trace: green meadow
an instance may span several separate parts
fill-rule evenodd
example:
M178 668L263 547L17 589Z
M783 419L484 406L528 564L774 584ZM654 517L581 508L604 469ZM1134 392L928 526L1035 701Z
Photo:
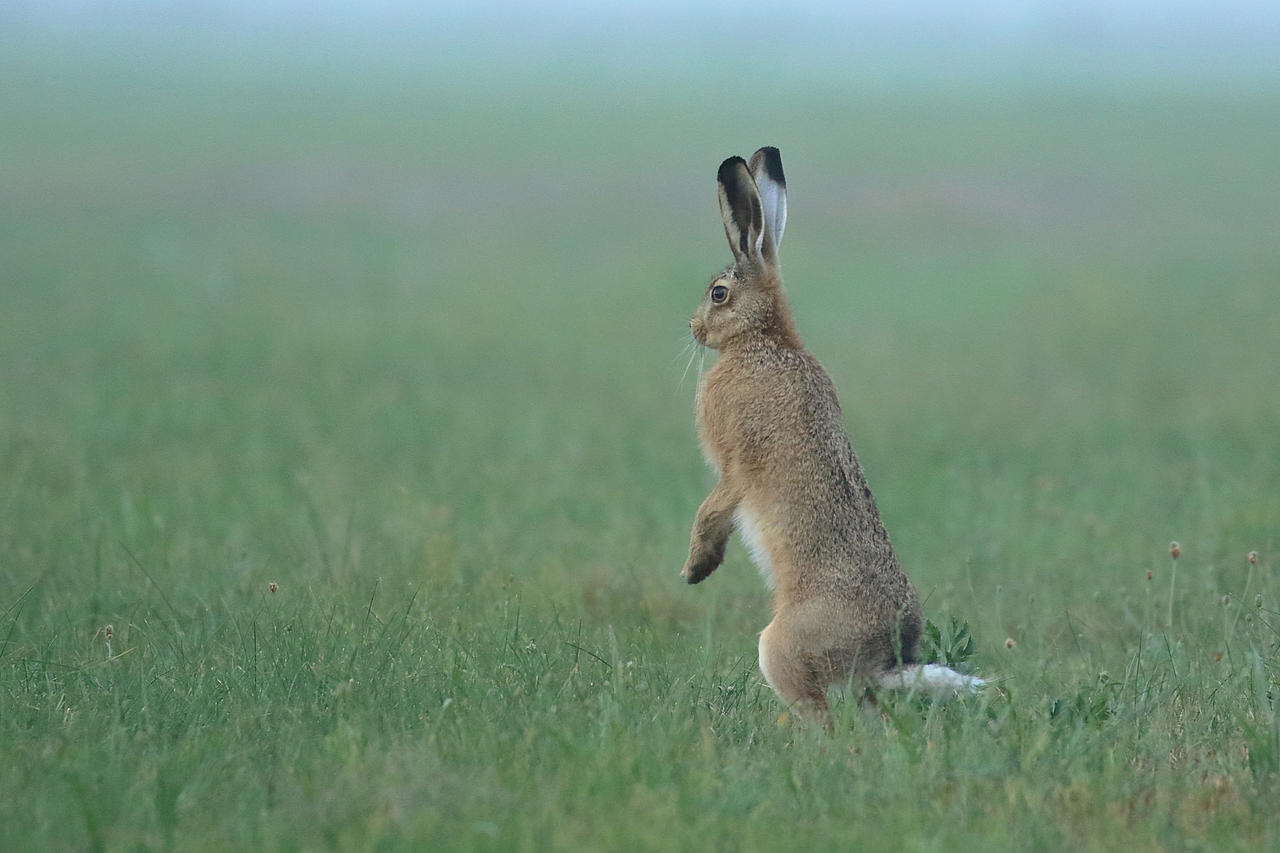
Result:
M1280 567L1280 89L976 80L900 85L845 75L768 78L744 98L724 68L676 80L541 63L522 71L276 53L8 44L0 59L0 812L0 850L1280 850ZM831 373L886 524L945 646L967 624L966 665L997 683L980 698L946 704L886 696L877 709L844 704L829 736L785 713L756 670L756 634L769 620L768 594L736 539L721 570L696 589L679 581L692 514L711 483L691 426L696 376L715 356L689 349L686 323L707 281L729 258L716 207L714 172L722 158L779 145L791 188L783 268L803 338Z

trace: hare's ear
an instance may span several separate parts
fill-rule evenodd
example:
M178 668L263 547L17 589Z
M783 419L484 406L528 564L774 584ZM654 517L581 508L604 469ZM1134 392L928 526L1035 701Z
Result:
M746 163L740 156L727 158L721 165L718 172L719 199L722 218L727 238L736 262L749 265L760 265L762 258L762 247L765 236L762 204L757 188Z
M762 205L765 235L762 250L764 258L775 264L785 228L787 215L786 183L779 151L774 147L762 147L750 158L750 169L758 190Z

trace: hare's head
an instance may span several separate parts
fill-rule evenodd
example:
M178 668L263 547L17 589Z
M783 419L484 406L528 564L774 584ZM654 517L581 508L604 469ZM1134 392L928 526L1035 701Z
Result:
M724 160L718 171L719 199L724 228L734 259L732 264L712 279L690 324L694 337L701 344L717 350L757 337L778 337L790 342L795 336L790 309L782 291L777 252L785 229L787 209L785 180L777 148L767 147L756 151L749 163L737 156Z

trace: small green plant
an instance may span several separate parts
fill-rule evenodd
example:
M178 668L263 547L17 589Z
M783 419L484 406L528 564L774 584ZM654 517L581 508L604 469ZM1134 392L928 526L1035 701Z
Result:
M930 620L926 621L920 644L920 659L922 663L936 663L948 666L959 671L967 671L970 667L966 664L975 652L975 644L967 621L962 622L953 616L941 625Z
M1251 774L1259 781L1270 780L1280 769L1280 727L1273 718L1259 722L1242 722L1242 729L1247 750L1248 764Z
M1100 673L1093 684L1081 686L1071 695L1054 699L1049 704L1049 717L1056 723L1074 721L1095 727L1100 726L1112 716L1112 700L1121 688L1121 684L1110 680L1108 673Z

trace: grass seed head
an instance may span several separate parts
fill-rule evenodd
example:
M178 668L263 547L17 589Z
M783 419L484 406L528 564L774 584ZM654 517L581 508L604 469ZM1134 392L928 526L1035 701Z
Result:
M1175 560L1179 559L1181 552L1180 544L1176 541L1171 541L1169 545L1169 552L1172 559Z
M102 634L105 640L109 641L113 638L114 634L114 629L112 624L107 624L102 630Z
M1258 554L1256 550L1251 550L1247 556L1248 563L1251 565L1257 564Z

